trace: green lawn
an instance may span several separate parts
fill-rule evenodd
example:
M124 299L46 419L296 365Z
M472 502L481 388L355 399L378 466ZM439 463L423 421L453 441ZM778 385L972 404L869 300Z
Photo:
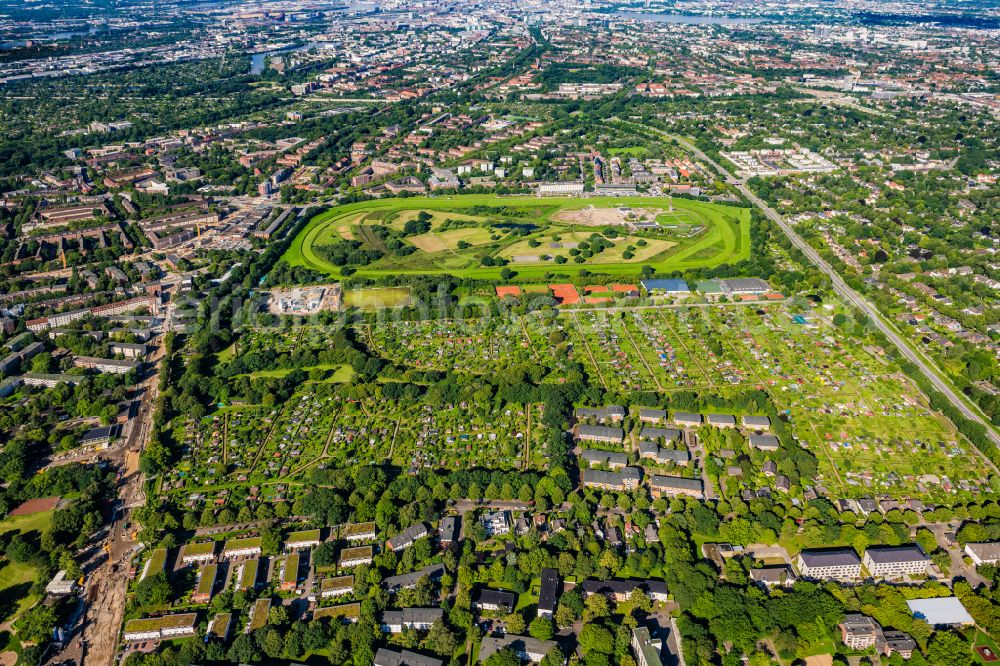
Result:
M995 654L1000 655L1000 649L994 641L987 635L978 629L971 644L971 646L974 656L974 662L977 664L994 664L998 662L987 662L981 658L979 654L975 651L975 647L980 646L986 646Z
M630 146L628 147L622 147L610 148L607 152L613 156L624 156L641 158L645 156L648 152L646 148L642 146Z
M28 593L39 571L32 565L7 561L0 569L0 613L8 618L16 617L35 604L39 597Z
M38 569L31 565L7 560L0 567L0 621L13 619L35 604L39 600L38 596L29 594L31 588L38 575ZM41 533L49 529L54 511L45 511L25 516L8 517L0 521L0 532L17 531L23 534L35 532Z
M458 249L458 244L463 241L473 246L484 245L491 242L491 230L483 227L461 227L439 232L432 231L427 233L411 237L410 242L421 250L430 253Z
M397 288L377 288L350 290L344 293L343 300L344 307L354 307L364 310L383 308L400 307L408 304L410 300L410 289L405 287Z
M226 348L216 354L216 358L219 363L223 363L231 359L235 354L236 348L236 344L235 342Z
M478 657L480 650L481 644L481 640L473 640L472 643L471 648L469 652L469 658L467 664L470 666L475 666L478 662Z
M522 240L505 247L497 254L509 260L519 256L537 256L540 260L529 262L513 262L512 267L516 270L525 265L543 264L554 270L562 270L567 265L557 265L551 260L546 261L539 258L544 255L554 256L561 255L571 260L568 249L553 248L549 245L555 242L555 236L559 237L563 243L578 243L586 241L594 232L577 230L567 232L556 229L545 233L533 240L541 242L539 246L531 248L530 241ZM656 256L669 250L678 244L669 240L647 239L645 248L637 245L638 237L632 235L613 239L614 247L606 249L587 263L591 265L597 263L630 263L635 264L655 260ZM632 259L624 259L623 254L629 245L635 246Z
M348 366L340 364L322 364L318 365L301 368L304 372L308 373L313 370L335 371L324 381L338 383L348 382L353 376L353 370ZM258 371L250 374L251 377L256 378L268 377L269 378L278 378L285 377L295 369L289 368L282 369L268 370Z
M534 215L509 217L511 222L549 223L551 215L559 210L599 207L633 206L638 208L661 207L683 212L686 221L703 225L706 230L691 239L681 239L672 247L664 241L642 252L630 263L623 262L616 247L583 263L518 265L512 266L521 281L542 279L548 271L574 275L584 269L614 275L637 275L642 265L648 264L663 272L715 266L748 258L750 251L749 210L684 199L634 197L615 198L597 197L582 199L543 199L532 197L500 197L492 195L461 195L441 198L421 197L368 201L340 206L316 216L294 240L282 259L288 262L334 276L340 276L340 270L317 255L314 248L342 235L364 213L368 218L398 213L393 226L423 210L431 212L436 223L444 215L463 216L468 209L479 206L524 210L533 209ZM471 228L438 233L433 231L416 242L423 248L406 257L386 257L368 266L358 267L357 275L372 277L403 274L433 274L448 273L456 276L489 279L498 278L502 268L481 266L479 260L486 252L492 256L510 256L507 246L522 242L516 237L487 244L486 228ZM473 246L464 250L456 250L458 240L466 240ZM566 232L580 231L581 226L566 224ZM554 253L541 246L530 254ZM480 217L485 227L496 215ZM584 228L588 235L600 228ZM350 294L345 294L345 304L350 305ZM552 231L538 233L539 239Z
M52 518L54 511L44 511L29 515L21 516L9 516L0 521L0 534L14 529L21 533L25 533L34 531L43 532L47 530L51 524Z

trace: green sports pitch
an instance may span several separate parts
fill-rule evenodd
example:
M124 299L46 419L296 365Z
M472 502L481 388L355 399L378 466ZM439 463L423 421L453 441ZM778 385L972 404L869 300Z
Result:
M339 278L342 269L322 257L322 247L353 240L364 248L385 250L381 241L387 229L408 246L406 254L384 253L380 259L356 268L357 275L372 277L401 274L449 274L461 277L496 279L505 265L516 271L519 279L540 279L551 273L574 274L582 270L613 275L637 275L646 264L661 272L709 267L741 261L750 254L750 215L748 209L684 199L643 197L544 198L483 195L461 195L446 197L415 197L374 200L338 206L314 217L293 241L283 258L292 266L302 266ZM400 236L405 224L424 212L430 228L422 233ZM578 250L589 246L595 233L607 241L598 253ZM611 227L616 233L609 235L605 233Z

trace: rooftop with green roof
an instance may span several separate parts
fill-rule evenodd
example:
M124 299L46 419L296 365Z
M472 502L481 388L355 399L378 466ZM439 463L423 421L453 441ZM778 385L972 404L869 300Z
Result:
M248 626L249 631L253 631L266 625L271 604L270 599L258 599L255 603L251 611L251 618Z
M239 580L239 584L242 589L247 589L255 587L257 583L260 562L259 558L252 558L243 562Z
M153 550L143 569L140 581L144 579L148 576L155 575L165 569L168 552L166 548L158 548Z
M298 580L298 574L300 563L300 556L296 553L288 556L285 563L285 568L282 577L282 582L286 584L295 584Z
M125 634L155 631L160 631L166 629L172 629L191 626L196 622L197 613L183 613L154 617L130 620L126 623L125 630Z
M258 536L252 537L230 539L225 542L224 548L224 552L229 552L256 549L261 549L262 538Z
M326 578L321 581L320 586L321 593L324 593L339 590L347 590L353 588L354 580L354 576L351 575L336 577Z
M218 613L212 620L209 627L208 635L214 637L221 639L225 639L228 633L232 618L231 613Z
M376 526L374 522L366 522L364 523L349 523L344 525L341 529L341 537L346 539L354 536L374 534L376 530Z
M321 608L317 608L313 613L313 619L330 618L343 618L351 620L355 620L360 617L361 607L359 602Z
M183 558L187 557L204 556L214 554L216 545L216 542L212 541L207 542L189 543L183 546L181 552L181 557Z
M371 546L359 546L357 547L346 548L341 551L340 558L341 563L358 559L371 558L373 551Z
M320 542L321 534L321 529L314 529L312 530L308 530L296 531L288 533L285 540L286 545L301 543Z
M211 595L213 590L218 570L218 565L214 564L210 564L202 568L195 592L196 595Z

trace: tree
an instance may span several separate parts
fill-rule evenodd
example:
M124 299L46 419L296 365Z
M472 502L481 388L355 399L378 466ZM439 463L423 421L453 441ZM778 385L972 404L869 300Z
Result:
M585 624L581 632L579 639L579 643L586 653L592 651L607 655L612 654L614 647L614 638L611 632L599 625L595 624Z
M550 640L554 634L554 630L551 619L545 617L537 617L530 622L529 631L530 636L539 640Z
M637 588L630 594L630 600L635 608L648 613L652 607L652 603L648 595L642 590Z
M508 633L520 635L525 631L526 625L523 615L515 612L506 616L505 620L507 631Z
M280 530L274 527L269 527L261 531L261 546L262 554L267 555L277 555L281 550L282 539Z
M932 553L937 547L937 542L933 532L926 528L921 527L917 532L915 539L916 543L921 547L926 554Z
M332 541L328 541L323 543L314 550L313 555L313 561L317 567L326 567L336 564L337 560L337 550L336 543Z
M558 627L563 629L572 626L576 619L576 616L571 608L564 604L560 603L556 609L555 616L555 620Z
M540 663L540 666L564 666L566 659L558 647L554 647L547 653Z
M450 655L454 653L458 645L458 638L447 626L443 621L439 620L432 625L424 642L425 647L429 650L437 654L444 656Z
M290 617L288 607L281 605L274 605L269 610L267 625L274 625L283 626L288 624Z
M275 658L279 657L282 653L284 649L284 640L281 635L277 630L271 628L266 631L264 639L261 643L261 648L268 657Z
M27 562L34 556L36 549L19 534L15 534L11 539L6 548L5 552L7 557L14 562L21 563Z
M16 622L17 637L23 642L40 643L49 639L57 623L57 616L54 608L40 603L26 611Z
M586 611L584 615L584 620L601 619L610 616L610 606L606 597L602 594L593 594L588 596L585 602Z
M229 651L229 660L238 663L252 663L259 660L260 658L256 651L254 643L250 635L246 634L239 634L234 640Z
M161 571L153 575L148 576L139 582L136 587L135 599L142 606L160 606L168 603L174 596L173 589L165 572Z
M928 645L927 654L928 662L937 666L967 666L971 661L971 656L968 649L968 642L954 633L947 631L938 631L933 637Z
M517 654L510 648L506 648L492 654L485 662L485 666L521 666L521 661Z
M51 370L53 360L52 353L44 352L35 356L32 360L31 368L34 373L46 374L50 372Z

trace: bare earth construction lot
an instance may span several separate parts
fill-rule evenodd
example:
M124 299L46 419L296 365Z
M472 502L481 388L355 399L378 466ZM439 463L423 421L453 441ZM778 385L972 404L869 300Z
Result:
M325 311L336 311L340 309L342 300L341 284L331 284L302 288L280 289L272 290L268 296L268 312L273 314L296 315L310 315Z
M588 206L587 208L577 209L565 209L552 214L551 219L572 224L588 226L630 226L635 224L650 223L654 222L659 215L666 211L659 209L633 208L623 206L612 208Z

